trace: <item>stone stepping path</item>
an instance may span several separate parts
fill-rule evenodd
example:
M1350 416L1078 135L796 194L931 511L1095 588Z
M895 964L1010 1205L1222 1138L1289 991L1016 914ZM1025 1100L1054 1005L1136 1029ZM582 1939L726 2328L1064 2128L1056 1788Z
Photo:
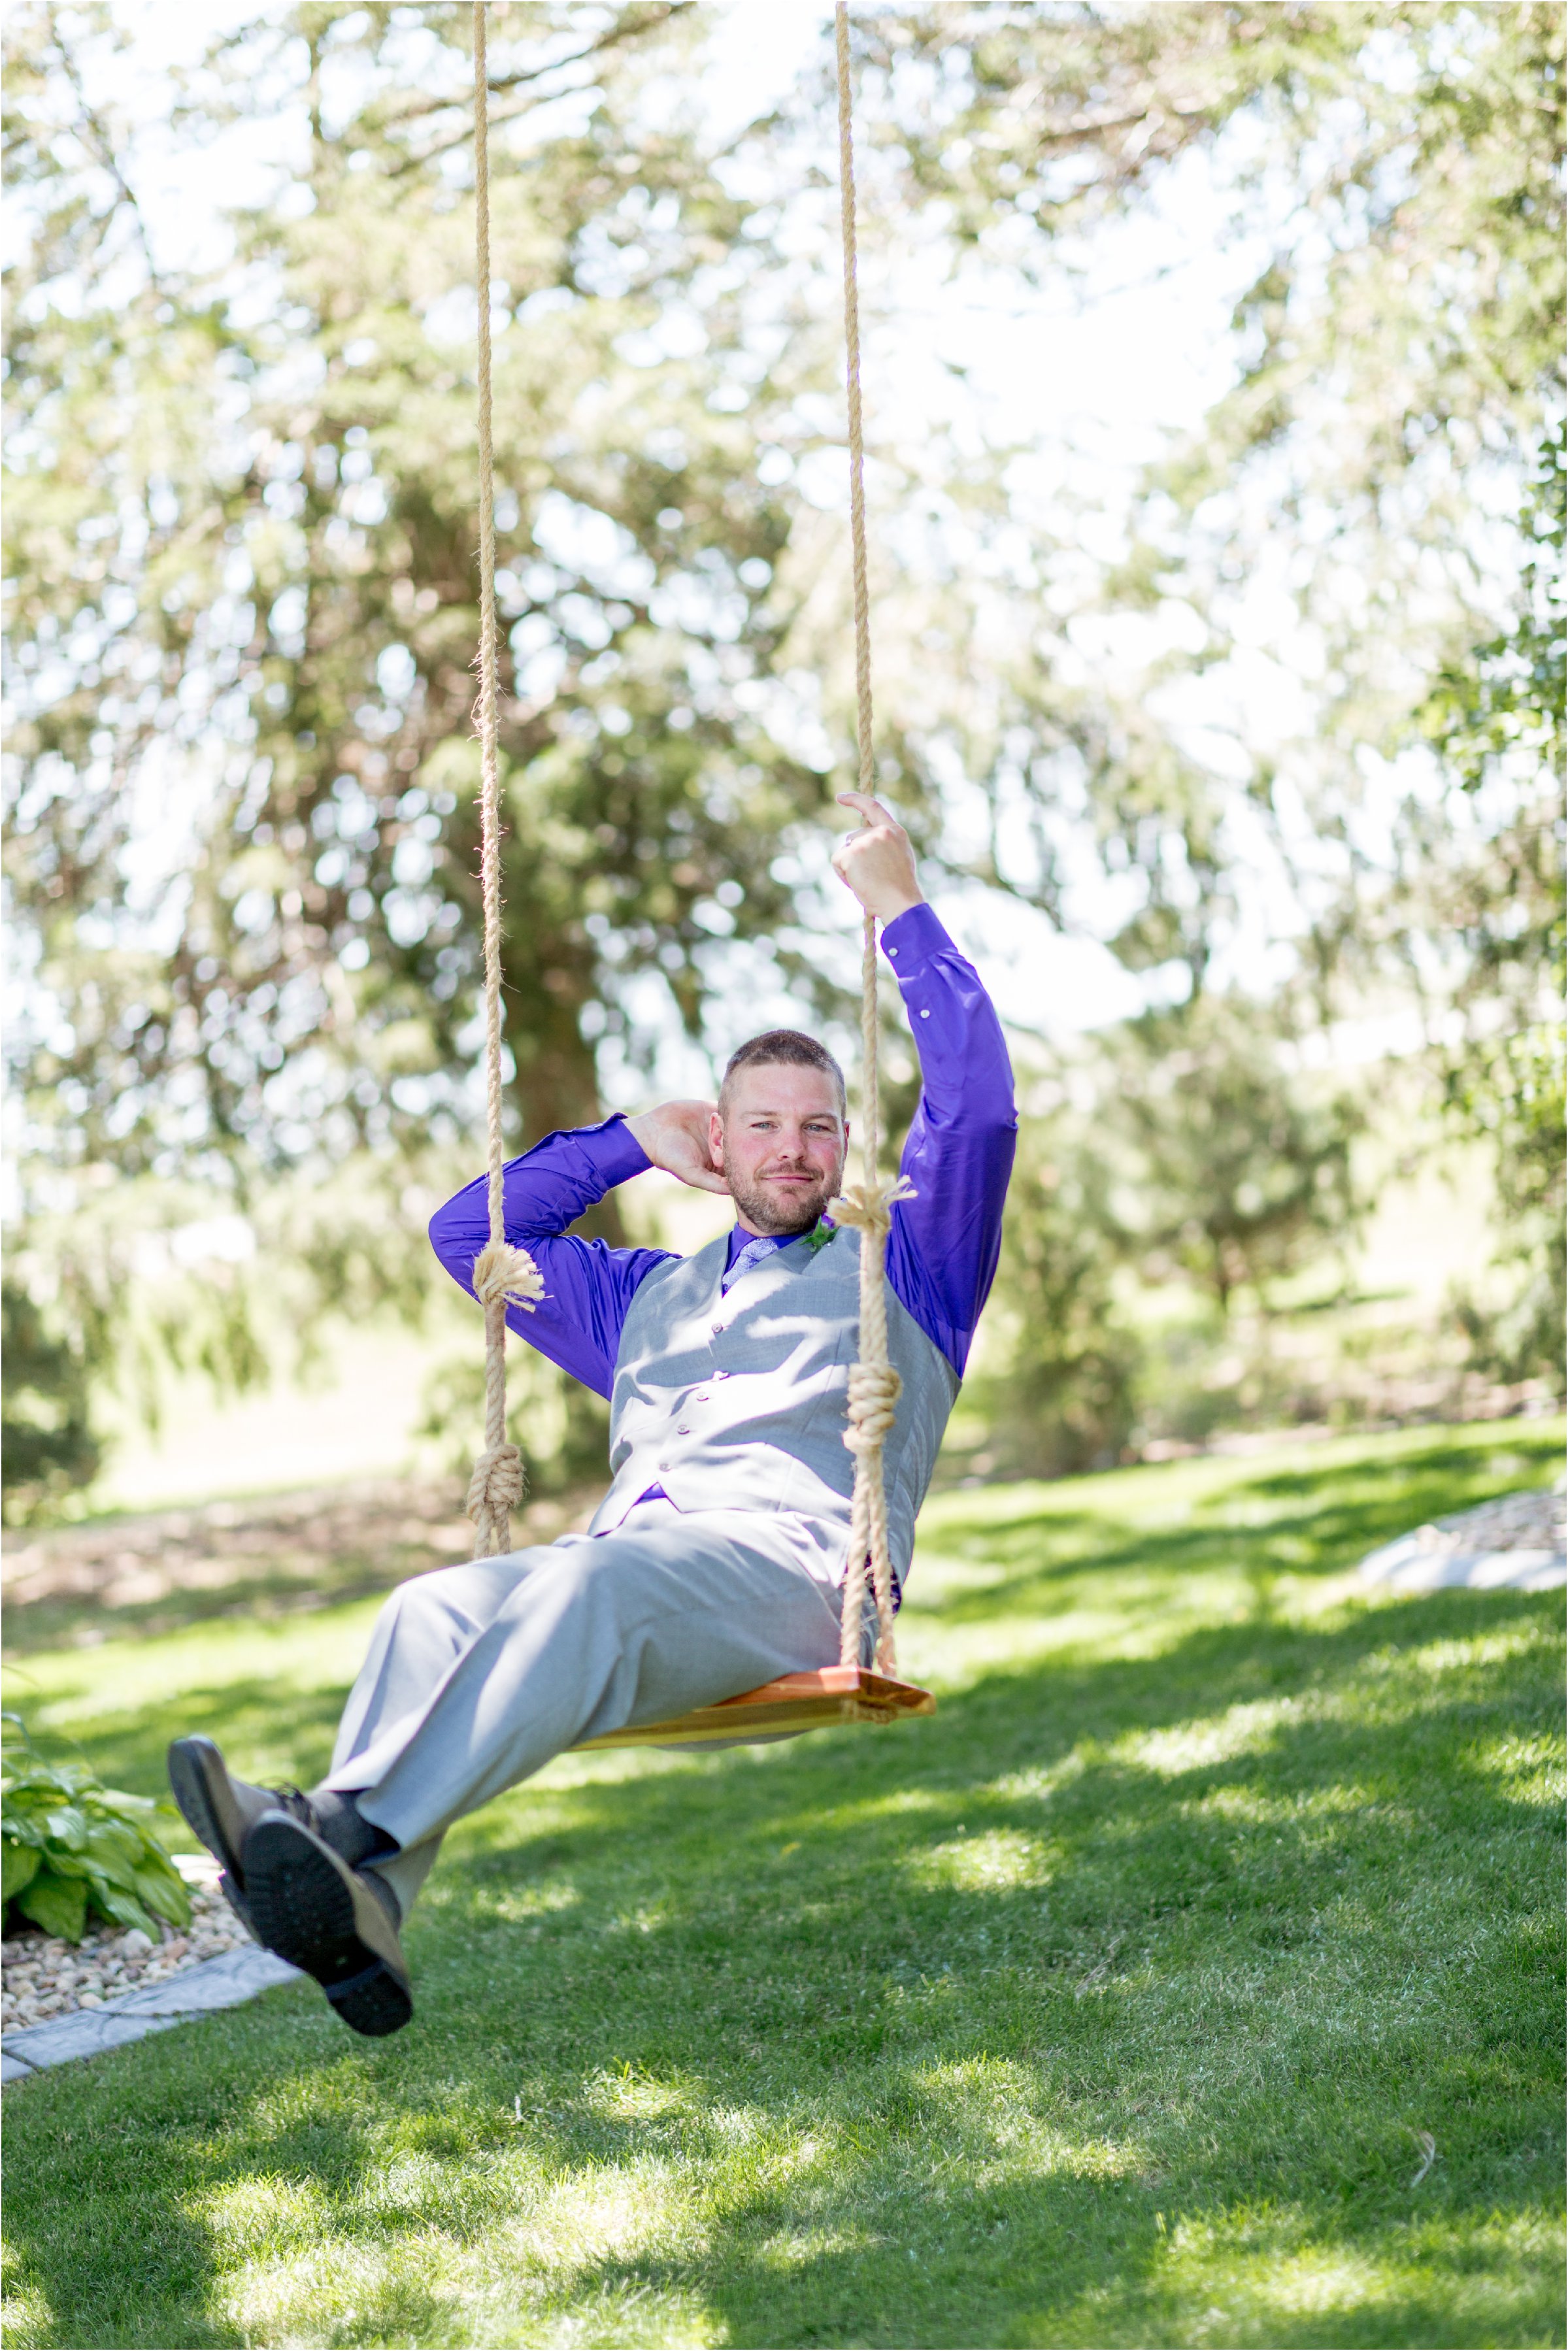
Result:
M5 1945L9 2025L0 2036L0 2079L6 2084L25 2080L39 2070L81 2059L249 2000L276 1984L295 1980L299 1972L254 1943L217 1891L218 1864L206 1855L176 1855L173 1862L192 1895L193 1918L188 1933L197 1954L190 1963L180 1963L188 1946L183 1937L161 1948L146 1946L146 1937L100 1929L74 1949L54 1938L37 1938L33 1952L23 1938ZM52 1995L55 2012L17 2023L16 1986L25 1974L29 1987ZM134 1950L134 1968L147 1979L103 1997L105 1964Z
M1542 1591L1568 1584L1568 1551L1564 1531L1564 1496L1561 1489L1531 1490L1502 1497L1422 1527L1375 1551L1361 1562L1357 1573L1363 1586L1411 1594L1454 1587Z
M154 1983L113 1999L5 2035L0 2044L0 2076L6 2084L28 2078L36 2071L88 2057L216 2011L242 2004L275 1985L299 1980L299 1971L268 1952L248 1943Z

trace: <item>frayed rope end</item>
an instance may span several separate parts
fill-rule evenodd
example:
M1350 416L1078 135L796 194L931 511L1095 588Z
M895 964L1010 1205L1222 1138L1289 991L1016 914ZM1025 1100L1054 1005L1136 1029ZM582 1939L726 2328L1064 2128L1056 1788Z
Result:
M475 1260L473 1271L475 1291L481 1302L488 1306L500 1301L512 1307L532 1312L536 1302L545 1295L543 1278L527 1250L506 1242L489 1243Z
M828 1211L836 1224L865 1231L885 1233L891 1228L891 1209L894 1204L918 1196L908 1178L901 1175L895 1179L879 1181L873 1184L856 1183L846 1186L841 1196L830 1202Z

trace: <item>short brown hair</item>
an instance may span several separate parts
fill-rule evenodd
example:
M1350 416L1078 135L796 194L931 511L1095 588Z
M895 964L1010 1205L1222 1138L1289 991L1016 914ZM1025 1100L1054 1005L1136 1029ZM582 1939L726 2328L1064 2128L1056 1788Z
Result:
M777 1029L759 1034L739 1046L728 1059L720 1090L718 1106L721 1117L726 1113L731 1081L739 1071L748 1067L780 1064L818 1069L832 1077L839 1093L841 1118L847 1110L847 1091L843 1073L836 1060L821 1043L803 1033L789 1029Z

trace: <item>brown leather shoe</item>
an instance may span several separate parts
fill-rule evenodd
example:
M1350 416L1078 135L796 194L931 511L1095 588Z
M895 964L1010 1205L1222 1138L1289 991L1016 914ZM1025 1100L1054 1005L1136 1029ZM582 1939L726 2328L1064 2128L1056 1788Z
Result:
M269 1811L298 1811L307 1803L296 1790L265 1788L238 1780L229 1772L217 1745L205 1736L195 1735L174 1740L168 1749L167 1764L172 1790L179 1810L194 1834L222 1865L225 1894L244 1923L254 1931L246 1903L243 1863L244 1841L250 1829Z

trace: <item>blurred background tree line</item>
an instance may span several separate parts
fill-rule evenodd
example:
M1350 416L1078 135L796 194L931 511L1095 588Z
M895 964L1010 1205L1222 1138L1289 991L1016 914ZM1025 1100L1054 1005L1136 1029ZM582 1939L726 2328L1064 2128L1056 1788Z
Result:
M932 413L911 433L886 396L873 461L883 775L939 887L1007 902L1110 948L1145 1008L1082 1034L1014 1022L1024 1132L1000 1281L954 1443L975 1473L1081 1467L1228 1424L1366 1410L1370 1388L1305 1376L1281 1332L1349 1299L1350 1251L1384 1176L1447 1138L1488 1159L1498 1263L1449 1312L1448 1364L1506 1388L1560 1391L1563 1335L1563 17L1552 5L945 5L856 8L869 296L894 304L904 247L936 277L1038 303L1202 166L1260 261L1230 320L1227 388L1141 469L1110 533L1066 490L1030 503L1013 447ZM237 11L175 92L167 135L210 152L286 113L298 129L268 202L230 205L223 260L170 261L137 201L134 120L114 72L132 37L114 5L16 5L6 19L7 174L26 249L10 272L6 392L13 1223L5 1291L7 1510L37 1516L91 1495L110 1394L155 1422L172 1366L237 1391L298 1366L338 1320L430 1312L423 1216L476 1157L474 328L467 7L410 4ZM824 860L851 737L827 47L789 98L737 128L699 103L715 16L696 5L531 5L492 9L497 446L510 1108L518 1145L653 1084L676 1050L714 1054L788 1006L837 1030L848 977ZM522 1385L519 1435L542 1481L583 1475L601 1443L594 1407L538 1374ZM435 1367L432 1418L466 1436L469 1370ZM1402 1021L1396 1060L1347 1054L1347 1035ZM1271 724L1251 725L1226 681L1263 673Z

